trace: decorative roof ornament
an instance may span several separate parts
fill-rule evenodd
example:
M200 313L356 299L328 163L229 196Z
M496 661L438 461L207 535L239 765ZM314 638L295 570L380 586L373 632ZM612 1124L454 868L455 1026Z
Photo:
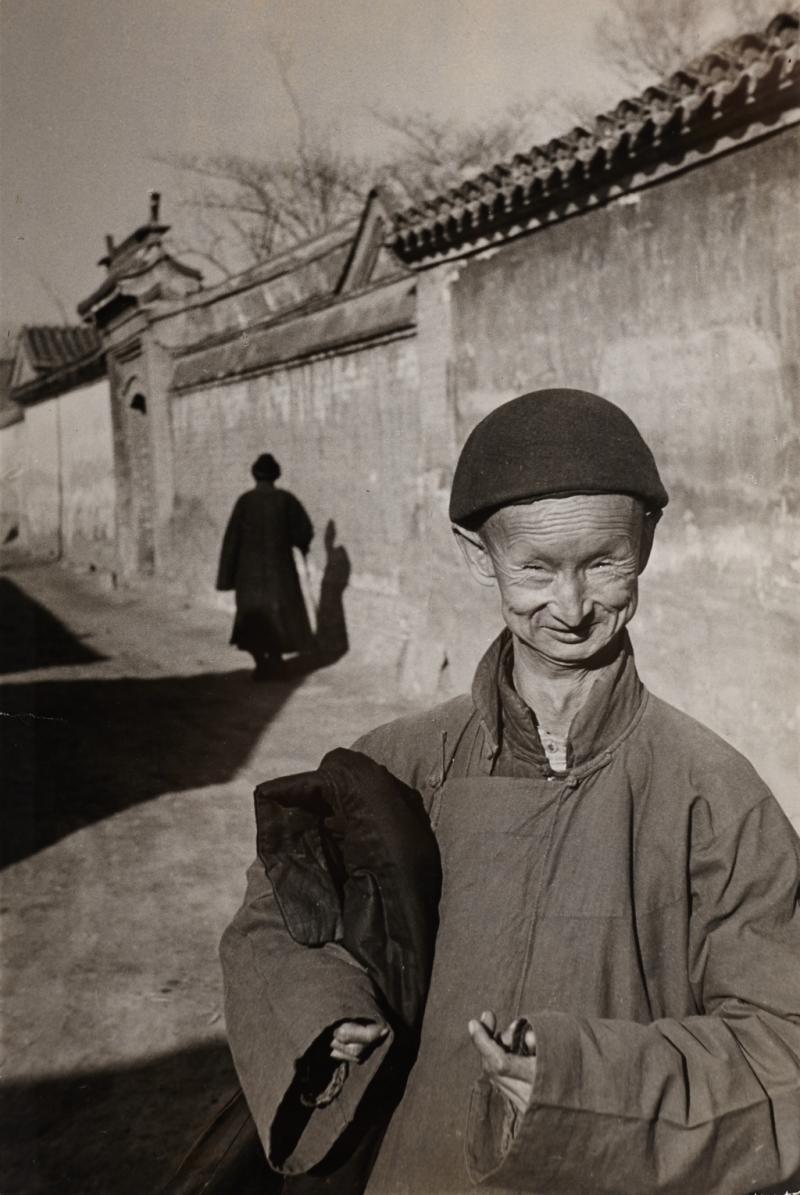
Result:
M78 313L85 320L100 324L128 305L145 306L159 301L180 298L199 289L202 277L199 271L173 257L164 246L163 240L170 226L160 221L161 192L150 190L148 194L148 219L117 245L110 233L105 236L106 252L98 264L106 268L106 278L95 291L78 305Z

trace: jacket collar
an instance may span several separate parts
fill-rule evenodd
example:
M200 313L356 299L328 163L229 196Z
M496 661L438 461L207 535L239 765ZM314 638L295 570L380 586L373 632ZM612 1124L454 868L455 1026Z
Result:
M647 694L636 670L632 647L627 632L622 633L618 657L613 666L592 686L586 703L576 716L570 728L568 754L571 772L591 769L596 762L611 753L633 728L643 711ZM532 758L547 772L549 766L529 711L513 689L504 701L503 690L508 694L513 658L513 639L508 629L504 629L491 645L478 665L472 687L472 698L480 718L496 752L502 742L504 726L513 723L513 734L526 733ZM501 677L509 678L503 684Z

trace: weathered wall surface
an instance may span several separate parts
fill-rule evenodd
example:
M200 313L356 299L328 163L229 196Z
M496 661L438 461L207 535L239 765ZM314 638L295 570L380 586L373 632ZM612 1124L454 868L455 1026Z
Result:
M110 353L110 372L112 379L111 417L116 489L116 554L120 572L124 576L147 575L153 572L155 552L154 512L155 504L155 480L153 468L153 410L158 400L153 394L150 382L147 354L140 351L130 355L121 363Z
M115 556L115 488L108 381L104 379L26 408L23 433L22 541L31 555L46 558L60 557L83 568L113 569Z
M479 416L510 395L540 386L569 384L607 394L629 411L655 445L674 501L667 535L682 552L696 553L698 540L721 568L731 560L749 564L771 589L792 582L785 555L787 519L800 514L798 438L800 351L796 318L800 261L797 254L800 218L793 185L800 172L800 134L793 130L554 228L468 264L454 288L456 415L460 441Z
M509 397L540 386L565 385L599 391L629 411L653 446L672 499L658 533L656 550L643 584L644 599L637 624L641 665L654 689L695 714L745 750L784 794L795 789L798 731L798 688L794 668L800 644L800 506L797 295L800 216L793 185L798 173L797 131L772 138L557 226L433 272L449 277L450 369L449 405L459 445L479 417ZM442 688L464 686L478 643L498 624L491 597L470 594L455 554L440 535L438 592L429 598L428 636L448 657Z
M22 509L23 459L24 447L24 424L21 420L0 429L0 544L5 543L10 536L19 537Z
M115 488L112 431L108 380L105 378L61 396L57 401L60 424L62 485L62 550L65 558L81 567L111 570L115 564Z
M60 433L58 413L58 399L54 398L28 407L25 412L24 427L22 540L26 548L34 557L55 558L60 554L62 501L60 470Z
M419 440L419 415L416 355L413 339L404 338L266 373L258 377L172 396L170 400L175 484L169 574L196 592L211 591L223 532L236 496L251 485L250 466L259 453L270 450L280 462L284 473L279 483L294 492L308 510L317 531L310 560L317 585L327 563L323 535L329 519L336 524L336 546L346 549L352 570L345 599L351 642L363 650L380 649L389 660L396 656L408 634L400 619L375 618L376 609L399 611L400 569L413 520Z

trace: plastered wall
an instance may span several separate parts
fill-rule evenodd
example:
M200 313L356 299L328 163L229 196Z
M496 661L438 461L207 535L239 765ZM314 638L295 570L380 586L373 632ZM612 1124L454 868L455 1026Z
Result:
M698 541L716 566L745 563L768 589L800 580L787 566L787 533L800 515L799 414L800 347L797 323L800 216L792 181L800 174L800 138L794 130L708 164L467 263L452 288L456 416L459 441L481 415L507 397L540 386L569 385L597 390L623 405L655 445L674 501L665 538L679 555L696 554Z
M24 478L22 494L22 536L26 549L34 556L40 558L57 558L61 551L62 491L60 465L60 432L58 414L58 398L53 398L26 408L24 423Z
M250 465L261 452L273 452L283 469L279 484L293 491L308 510L317 531L311 553L312 585L318 584L327 560L322 538L329 519L335 522L337 547L346 549L352 570L346 595L351 641L363 650L395 659L406 637L400 587L406 542L414 523L415 479L419 450L418 382L414 340L398 339L362 350L326 357L250 379L173 396L170 401L175 483L169 575L190 585L195 592L211 592L223 532L236 496L251 486ZM387 620L382 611L389 607L396 617Z
M102 379L92 384L73 391L58 399L61 430L61 469L63 481L63 550L67 559L79 566L113 570L115 533L115 483L108 379Z
M115 490L109 390L106 378L26 408L22 429L23 484L22 489L22 538L27 550L38 558L61 558L82 568L113 569L115 557Z

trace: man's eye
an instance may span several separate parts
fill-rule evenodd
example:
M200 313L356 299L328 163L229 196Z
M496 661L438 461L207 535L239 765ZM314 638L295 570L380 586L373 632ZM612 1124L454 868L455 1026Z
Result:
M610 560L602 560L594 561L590 567L595 568L611 568L616 566L617 562Z

